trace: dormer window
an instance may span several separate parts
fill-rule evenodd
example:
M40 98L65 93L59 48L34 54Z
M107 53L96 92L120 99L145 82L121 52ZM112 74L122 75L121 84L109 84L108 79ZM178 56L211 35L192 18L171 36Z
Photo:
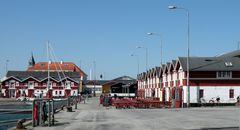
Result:
M221 71L217 72L217 78L232 78L232 72L230 71Z
M228 67L232 67L233 66L232 62L225 62L225 66Z

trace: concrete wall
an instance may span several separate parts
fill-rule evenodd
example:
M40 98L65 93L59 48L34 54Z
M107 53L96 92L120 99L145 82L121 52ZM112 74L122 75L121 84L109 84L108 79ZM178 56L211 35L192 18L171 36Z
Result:
M198 103L199 99L199 90L202 89L203 89L204 93L204 97L203 97L206 101L207 102L213 98L216 99L216 97L220 97L220 103L235 103L237 98L240 94L240 86L206 86L202 87L196 86L191 86L190 89L190 103ZM185 85L183 88L183 93L184 103L188 102L187 101L187 88ZM232 89L234 90L234 98L229 98L229 90Z

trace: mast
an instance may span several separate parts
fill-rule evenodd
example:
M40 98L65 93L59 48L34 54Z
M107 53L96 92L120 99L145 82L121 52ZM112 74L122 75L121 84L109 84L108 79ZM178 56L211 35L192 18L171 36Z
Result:
M47 93L49 97L50 95L49 96L50 82L50 70L49 72L50 68L50 64L49 51L49 40L47 43L47 55L48 67L48 71L47 69L48 75L47 88Z

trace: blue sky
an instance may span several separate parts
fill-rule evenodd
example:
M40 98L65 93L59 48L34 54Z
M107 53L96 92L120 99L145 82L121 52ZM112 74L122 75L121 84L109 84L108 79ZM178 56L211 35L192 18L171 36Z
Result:
M168 5L174 5L189 9L190 13L190 56L213 56L237 49L237 44L240 39L240 20L239 9L240 1L236 0L227 1L225 0L162 0L76 0L42 0L37 1L27 0L23 1L15 0L0 0L0 43L1 47L0 56L0 76L4 76L6 71L6 60L8 60L8 70L26 70L31 53L32 51L37 62L47 60L46 47L46 42L49 40L58 58L64 61L72 61L79 65L88 75L90 68L93 68L93 61L96 61L96 73L98 78L100 74L104 74L104 79L110 79L125 75L136 77L137 71L137 58L129 56L133 53L140 56L140 72L145 71L145 51L142 49L136 49L136 46L143 46L148 48L149 52L149 68L160 65L160 37L155 36L147 36L147 32L154 32L162 35L163 45L163 62L171 61L179 56L186 56L187 40L187 21L186 12L179 10L168 10Z

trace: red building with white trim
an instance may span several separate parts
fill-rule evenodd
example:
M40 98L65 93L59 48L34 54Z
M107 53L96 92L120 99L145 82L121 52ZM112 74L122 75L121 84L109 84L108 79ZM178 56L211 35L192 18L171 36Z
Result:
M190 91L190 105L197 105L203 102L208 103L213 101L216 102L216 98L220 98L220 103L235 103L237 98L240 94L240 52L239 50L231 52L222 55L211 57L189 57L190 71L189 81ZM170 101L176 107L186 106L188 96L187 89L187 79L186 75L187 69L187 57L180 57L177 59L172 61L155 68L149 70L138 75L138 95L141 97L158 97L162 101Z
M54 72L50 72L50 76L49 78L50 82L49 85L49 89L47 86L48 78L48 74L47 72L43 72L15 71L8 71L6 78L2 82L2 89L3 97L10 98L17 98L21 96L33 97L38 96L39 96L41 93L43 97L60 97L77 96L80 77L80 74L77 72L64 72L66 77L62 78L60 77L64 75Z

